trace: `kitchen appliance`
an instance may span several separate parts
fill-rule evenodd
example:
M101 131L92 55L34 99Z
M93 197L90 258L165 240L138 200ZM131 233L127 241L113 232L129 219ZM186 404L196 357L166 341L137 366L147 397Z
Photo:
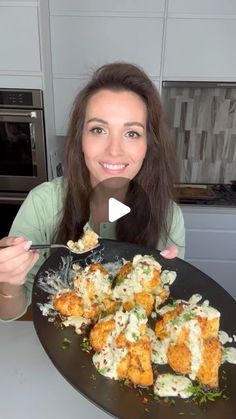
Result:
M192 184L184 184L176 185L175 189L176 193L176 197L177 201L181 204L193 204L213 206L223 206L236 207L236 191L234 188L234 183L225 185L221 184L208 185Z
M0 216L1 220L0 227L0 236L6 235L13 219L21 204L30 190L47 179L45 136L44 124L43 101L42 91L38 90L18 89L0 89Z

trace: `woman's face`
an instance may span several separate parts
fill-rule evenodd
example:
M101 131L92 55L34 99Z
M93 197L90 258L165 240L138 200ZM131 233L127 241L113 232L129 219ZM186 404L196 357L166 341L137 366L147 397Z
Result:
M86 111L85 119L82 138L82 146L86 165L90 173L91 182L93 187L98 183L111 177L121 177L133 179L139 171L141 167L146 154L147 146L147 137L146 126L147 114L146 105L138 95L130 91L123 91L101 90L89 99Z

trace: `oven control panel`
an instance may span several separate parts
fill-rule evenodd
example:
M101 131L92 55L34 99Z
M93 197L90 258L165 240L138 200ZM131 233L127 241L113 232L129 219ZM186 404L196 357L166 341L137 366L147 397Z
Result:
M0 108L34 108L38 109L43 107L42 93L40 90L14 89L0 89Z
M4 105L17 106L32 106L33 103L32 98L32 94L31 92L13 91L15 90L8 91L0 90L0 104Z

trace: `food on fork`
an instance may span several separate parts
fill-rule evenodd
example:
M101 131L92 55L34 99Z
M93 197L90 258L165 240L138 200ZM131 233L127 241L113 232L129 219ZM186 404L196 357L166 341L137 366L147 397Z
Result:
M98 237L99 237L93 230L87 229L84 233L82 237L77 241L70 240L67 242L67 246L71 249L70 250L76 253L78 253L89 250L95 247L98 243Z

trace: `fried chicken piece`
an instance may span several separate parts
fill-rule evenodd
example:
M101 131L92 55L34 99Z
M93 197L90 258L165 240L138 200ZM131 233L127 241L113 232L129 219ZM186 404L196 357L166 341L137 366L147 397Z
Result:
M159 287L155 294L155 298L156 302L155 303L155 307L157 308L167 300L170 294L170 290L169 287L163 287L165 288Z
M116 301L112 300L113 299L109 297L105 297L102 301L102 306L101 304L102 310L102 312L108 314L113 314L117 310L118 304Z
M57 295L53 301L53 305L56 311L57 311L63 316L82 316L83 314L83 308L84 310L83 303L82 298L81 298L73 291L69 291L63 293L58 296Z
M132 263L131 262L127 262L121 267L115 278L115 284L120 284L129 274L132 271L133 267Z
M219 322L220 318L218 317L212 318L214 319L209 319L206 317L197 316L197 319L202 332L202 338L204 339L212 337L216 337L218 336L219 328Z
M183 374L185 374L190 373L191 369L191 364L192 356L191 352L188 347L185 343L182 343L178 344L170 344L168 348L167 353L168 363L172 369L176 372Z
M141 337L137 343L131 343L129 346L129 352L130 360L128 370L128 377L132 382L133 384L143 386L148 386L153 384L153 373L151 359L151 343L148 337Z
M98 304L96 303L94 303L90 305L89 308L85 308L84 311L83 316L88 319L95 320L97 319L100 313L100 309Z
M127 342L128 352L123 359L122 359L117 367L117 373L119 378L122 379L128 378L134 385L148 386L153 384L153 374L151 360L151 344L148 337L142 337L139 341L135 343L131 343ZM119 343L125 343L122 340L123 336L122 336Z
M183 327L180 332L175 343L170 343L167 351L167 355L168 363L172 369L176 372L183 373L181 374L186 374L191 372L191 368L192 356L190 349L188 348L189 336L189 328Z
M152 294L148 293L143 291L143 292L138 293L134 294L134 300L130 301L127 301L123 303L123 307L125 311L131 311L134 307L135 305L142 306L145 310L148 317L151 313L154 305L154 298Z
M145 292L139 292L141 293L137 293L134 295L135 299L135 305L139 305L143 307L145 310L148 317L151 313L153 309L154 303L154 298L152 294Z
M96 271L99 270L102 274L107 275L108 275L108 271L105 268L101 263L93 263L89 265L88 269L88 273L91 273Z
M133 301L127 301L123 303L123 309L126 311L130 311L134 308L135 304L135 303L134 299Z
M105 346L108 335L114 330L115 326L115 320L113 319L109 319L107 320L103 320L98 323L91 329L89 337L89 341L91 346L96 352L100 352L104 346Z
M215 337L213 337L204 340L203 343L202 362L200 367L196 376L197 380L203 384L213 388L217 388L219 383L218 382L218 373L219 367L221 363L222 349L219 339Z
M170 321L175 319L184 309L183 305L181 303L180 305L173 309L163 314L163 315L162 319L156 322L155 327L155 332L158 338L162 340L163 339L168 336L168 333L166 328L168 324Z
M161 281L160 278L160 271L154 268L153 267L152 276L150 279L144 278L141 281L145 291L154 292L157 287L160 286ZM143 263L142 264L147 266L148 268L150 265Z
M117 367L117 375L119 378L120 379L126 379L128 376L128 370L130 363L130 356L128 353L120 362Z

